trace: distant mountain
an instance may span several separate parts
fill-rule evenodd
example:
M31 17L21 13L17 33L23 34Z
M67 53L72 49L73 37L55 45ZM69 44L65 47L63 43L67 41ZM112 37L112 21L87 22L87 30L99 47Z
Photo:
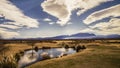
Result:
M47 39L78 39L91 38L97 36L95 34L89 33L78 33L77 34L67 35L63 35L54 37L50 37Z
M53 37L45 38L48 39L120 39L120 35L115 34L111 35L97 35L90 33L79 33L75 34L69 35L64 35Z
M79 33L71 35L73 37L86 37L93 36L97 36L95 34L89 33Z
M66 35L65 35L53 37L53 39L78 39L87 38L95 36L95 34L85 33L76 33L78 34Z
M112 35L107 35L106 38L120 38L120 35L114 34Z
M63 39L67 37L69 37L69 35L61 35L61 36L49 37L51 39Z
M108 35L97 35L90 33L75 33L77 34L67 35L62 35L53 37L49 37L41 38L42 37L39 38L24 38L24 40L27 39L26 40L30 39L29 40L33 39L34 40L40 40L53 39L120 39L120 35L116 34ZM17 40L21 39L22 41L22 38L16 39L17 38L13 38Z

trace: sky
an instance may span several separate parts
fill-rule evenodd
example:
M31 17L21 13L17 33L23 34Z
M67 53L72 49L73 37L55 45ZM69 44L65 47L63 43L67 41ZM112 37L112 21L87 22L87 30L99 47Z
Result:
M42 37L42 38L46 37L50 37L62 35L69 35L79 33L92 33L98 35L107 35L116 34L120 35L120 0L1 0L0 3L0 38L6 39L13 38L35 38Z

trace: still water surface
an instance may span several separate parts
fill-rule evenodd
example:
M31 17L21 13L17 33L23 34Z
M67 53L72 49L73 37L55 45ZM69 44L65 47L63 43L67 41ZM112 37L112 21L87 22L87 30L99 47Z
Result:
M18 63L19 67L21 68L36 62L41 61L46 58L44 57L46 56L50 58L56 58L67 55L72 54L77 52L72 48L64 49L66 48L51 48L49 49L40 49L36 52L34 49L32 52L32 50L25 51L23 56L21 58L19 62ZM32 53L33 52L33 55Z

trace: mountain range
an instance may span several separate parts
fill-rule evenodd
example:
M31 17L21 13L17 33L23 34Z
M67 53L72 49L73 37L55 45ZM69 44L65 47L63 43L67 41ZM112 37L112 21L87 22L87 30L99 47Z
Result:
M77 34L67 35L63 35L52 37L38 38L31 38L32 39L40 40L45 39L120 39L120 35L116 34L108 35L96 35L92 33L75 33ZM29 39L30 39L30 38L29 38Z

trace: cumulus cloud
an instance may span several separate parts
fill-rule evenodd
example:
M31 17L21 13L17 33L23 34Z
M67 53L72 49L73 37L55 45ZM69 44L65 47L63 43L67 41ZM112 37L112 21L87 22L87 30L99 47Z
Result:
M115 17L120 16L120 4L113 6L109 8L98 11L95 12L88 16L84 21L85 24L91 24L91 23L96 21L99 20L103 19L104 18L112 16Z
M59 19L57 22L57 24L64 25L68 23L70 19L71 14L72 16L72 11L78 9L79 9L77 13L79 15L80 15L89 9L93 8L101 4L101 3L110 1L112 0L45 0L41 5L43 9L43 11L44 11L53 16L54 16Z
M90 26L90 28L85 29L80 32L91 32L97 34L103 35L116 34L120 34L120 18L112 18L110 21L106 22L101 22L93 26Z

